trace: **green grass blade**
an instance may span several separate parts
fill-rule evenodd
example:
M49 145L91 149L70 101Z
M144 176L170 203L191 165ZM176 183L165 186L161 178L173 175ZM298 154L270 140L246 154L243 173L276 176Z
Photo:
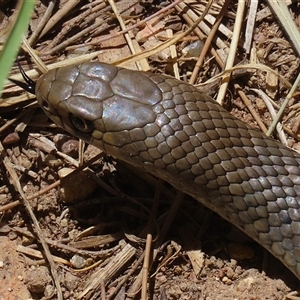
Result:
M18 6L20 7L18 15L10 33L3 47L3 51L0 54L0 97L1 97L4 84L7 78L9 73L18 53L22 38L22 36L28 27L29 21L34 9L35 5L35 0L26 0L21 2Z

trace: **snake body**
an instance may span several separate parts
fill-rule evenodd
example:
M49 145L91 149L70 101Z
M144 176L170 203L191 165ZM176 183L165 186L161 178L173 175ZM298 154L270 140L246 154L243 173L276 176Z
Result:
M52 70L41 76L36 85L37 100L49 117L58 125L75 136L102 149L108 154L147 171L165 180L180 190L190 195L245 232L280 260L300 279L300 155L235 118L211 98L193 86L170 77L144 72L133 71L98 62L93 62Z

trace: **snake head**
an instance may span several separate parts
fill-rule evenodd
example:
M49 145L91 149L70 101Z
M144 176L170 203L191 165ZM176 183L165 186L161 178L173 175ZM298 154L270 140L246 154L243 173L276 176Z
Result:
M36 96L38 102L48 116L58 125L70 133L89 143L93 144L101 148L107 152L112 152L106 148L120 148L132 142L133 135L137 136L137 130L155 121L156 115L152 107L162 99L162 95L161 91L153 81L143 73L130 71L103 63L96 62L92 62L74 66L70 66L54 69L41 76L36 85ZM139 133L140 139L145 139L144 134Z

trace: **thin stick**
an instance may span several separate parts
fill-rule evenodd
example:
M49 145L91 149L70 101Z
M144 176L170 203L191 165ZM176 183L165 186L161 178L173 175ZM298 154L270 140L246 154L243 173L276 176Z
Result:
M63 300L62 290L61 290L58 273L57 272L56 266L54 262L48 246L44 238L43 233L35 216L32 210L28 200L25 195L22 188L17 175L8 158L5 154L5 150L0 142L0 149L1 159L3 163L11 177L15 188L21 196L23 200L24 205L31 218L34 225L35 231L44 250L46 258L49 263L50 269L56 288L57 295L57 299Z
M241 28L242 24L244 21L244 12L246 4L246 0L239 0L238 2L238 6L236 15L236 19L234 27L232 40L225 68L225 70L232 67L233 66L240 37ZM232 74L228 74L222 78L222 82L220 86L218 95L216 99L219 104L223 105L223 103L228 85Z
M147 298L147 290L149 274L149 267L151 266L152 262L150 262L152 256L151 254L153 238L154 224L157 212L158 206L159 201L163 186L163 181L162 179L158 179L156 186L156 191L154 197L153 205L151 210L149 223L148 226L148 233L146 239L145 255L144 258L142 270L142 287L141 298L142 300L146 300Z
M224 15L227 10L230 0L226 0L222 7L222 8L220 12L217 17L215 22L211 29L211 31L208 36L206 40L200 55L197 62L190 79L189 82L190 84L194 84L196 80L196 78L203 63L206 55L208 51L211 46L212 41L220 25Z
M292 87L281 106L280 109L277 114L268 130L267 135L271 135L280 119L288 103L292 97L296 89L299 84L300 80L300 73L299 73Z
M299 30L296 25L288 9L286 2L282 0L267 0L268 3L272 10L273 11L280 22L283 28L287 34L291 42L300 57L300 35Z

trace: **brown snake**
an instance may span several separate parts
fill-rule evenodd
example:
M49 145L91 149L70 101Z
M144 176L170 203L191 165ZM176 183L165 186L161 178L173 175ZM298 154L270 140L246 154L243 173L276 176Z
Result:
M48 116L58 125L75 136L102 149L108 154L139 167L165 180L178 189L190 195L245 232L279 259L300 279L300 155L235 118L211 98L193 86L173 78L149 73L126 70L102 63L93 62L52 70L41 76L36 85L35 93L38 101Z

